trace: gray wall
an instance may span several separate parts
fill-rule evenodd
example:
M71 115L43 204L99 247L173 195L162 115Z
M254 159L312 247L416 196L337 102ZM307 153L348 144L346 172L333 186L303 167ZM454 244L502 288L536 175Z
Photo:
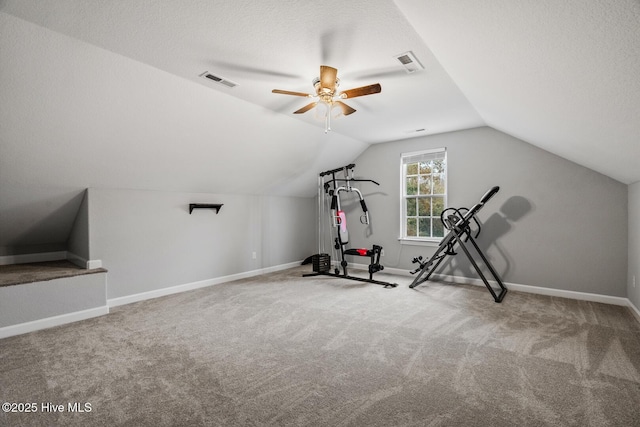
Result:
M90 188L89 195L91 258L102 261L102 266L108 269L108 299L117 298L179 285L201 281L302 260L314 250L314 221L315 199L309 198L147 191L98 189ZM194 210L190 216L188 208L189 203L224 203L218 215L211 209ZM251 259L254 251L257 259Z
M14 179L10 176L5 177L3 167L0 168L0 256L17 255L61 251L67 250L67 241L84 194L84 190L71 190L59 187L54 184L50 186L30 186L20 183L14 184ZM14 160L14 164L20 164Z
M626 297L627 247L627 186L621 183L488 127L373 145L356 159L356 176L375 179L381 183L380 187L363 184L362 188L371 213L372 223L369 228L358 224L358 215L350 215L349 226L353 246L370 246L374 243L381 244L385 249L384 266L412 270L411 258L418 255L428 256L434 252L434 247L400 245L399 240L399 200L400 182L399 161L401 153L440 147L447 147L449 171L448 180L449 206L472 206L491 186L498 185L502 188L478 216L484 224L479 241L506 282L622 297ZM458 255L454 261L443 264L439 273L467 277L475 277L463 255Z
M74 256L79 257L86 261L90 261L89 234L89 219L88 196L88 191L85 191L71 230L67 243L67 251Z
M48 281L22 284L14 286L0 287L0 328L11 326L52 317L74 313L106 306L105 290L107 278L107 273L97 273L85 275L56 279Z
M640 182L628 185L628 193L629 209L628 213L629 221L628 269L628 277L627 296L637 309L640 310ZM635 275L635 287L633 284L633 278Z
M0 12L0 256L65 250L68 237L86 188L120 188L243 194L262 194L309 197L313 195L316 171L331 167L334 162L346 163L363 151L367 144L334 132L324 135L322 123L308 124L290 114L278 114L235 97L230 90L196 77L210 66L205 60L202 69L193 70L194 82ZM239 164L244 164L251 173L237 173ZM273 102L287 102L274 94Z

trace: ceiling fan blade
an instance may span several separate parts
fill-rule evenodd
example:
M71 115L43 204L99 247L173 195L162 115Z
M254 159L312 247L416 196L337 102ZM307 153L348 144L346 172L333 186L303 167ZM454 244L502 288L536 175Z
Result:
M381 92L381 85L377 83L375 84L361 87L347 90L341 92L340 97L344 99L351 98L368 95L379 93Z
M294 114L300 114L304 113L308 111L316 106L317 102L313 102L301 108L294 112Z
M340 101L334 101L334 104L338 105L342 110L343 115L347 116L355 112L356 112L356 110L344 103Z
M312 95L306 93L290 91L275 89L273 89L272 92L273 93L289 95L305 97L312 97Z
M320 79L321 87L333 91L335 90L337 77L337 69L329 66L321 65L320 70Z

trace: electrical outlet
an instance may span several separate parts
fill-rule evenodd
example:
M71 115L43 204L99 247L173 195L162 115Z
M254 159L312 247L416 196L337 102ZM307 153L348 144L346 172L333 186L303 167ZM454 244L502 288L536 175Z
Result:
M255 259L253 260L257 259L257 254L254 250L254 252L252 252L252 259Z
M381 249L381 256L384 257L385 255L384 249Z

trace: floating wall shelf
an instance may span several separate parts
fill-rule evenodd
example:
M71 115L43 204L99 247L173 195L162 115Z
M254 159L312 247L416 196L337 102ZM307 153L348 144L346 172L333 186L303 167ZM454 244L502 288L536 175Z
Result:
M216 214L218 214L220 209L223 205L224 204L201 204L191 203L193 204L189 204L189 213L191 214L194 209L214 209L216 210Z

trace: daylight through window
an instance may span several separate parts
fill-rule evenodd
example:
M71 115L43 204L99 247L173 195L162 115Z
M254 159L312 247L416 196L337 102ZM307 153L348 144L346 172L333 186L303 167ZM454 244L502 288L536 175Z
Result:
M416 240L440 240L444 235L444 228L439 216L446 206L447 184L446 150L443 148L402 154L401 159L402 186L401 197L401 239Z

